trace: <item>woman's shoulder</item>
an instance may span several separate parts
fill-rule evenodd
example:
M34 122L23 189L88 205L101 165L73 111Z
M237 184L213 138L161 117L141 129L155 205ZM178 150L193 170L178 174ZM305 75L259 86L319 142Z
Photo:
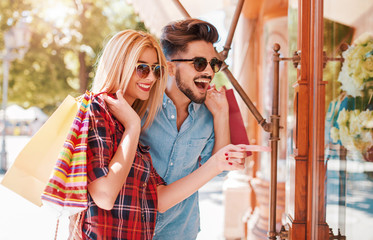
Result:
M124 127L123 126L115 117L110 111L104 99L104 94L96 94L92 100L92 101L90 109L91 113L91 118L97 120L104 121L112 127L116 128L119 132L123 132L124 131ZM108 94L109 97L116 98L115 94Z
M96 116L100 115L105 118L109 117L110 119L111 117L110 111L109 111L102 94L98 94L93 97L90 108L91 114Z
M91 104L94 109L102 109L108 111L108 108L106 102L105 104L104 95L105 94L107 93L97 93L99 94L95 94L92 100L92 102ZM113 97L112 94L109 94L107 95Z

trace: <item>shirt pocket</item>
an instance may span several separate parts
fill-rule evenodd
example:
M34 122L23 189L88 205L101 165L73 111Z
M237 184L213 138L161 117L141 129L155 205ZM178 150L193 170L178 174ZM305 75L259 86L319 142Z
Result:
M193 138L189 140L186 154L186 158L184 162L184 167L193 167L197 165L198 165L198 161L199 157L204 149L208 139L207 138Z

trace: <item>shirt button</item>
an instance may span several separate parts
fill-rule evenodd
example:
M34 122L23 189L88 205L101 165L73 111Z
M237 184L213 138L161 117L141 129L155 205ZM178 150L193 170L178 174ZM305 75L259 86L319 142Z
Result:
M173 166L173 162L171 162L170 165Z
M146 187L147 185L147 183L143 183L143 187Z
M171 119L174 119L176 117L173 115L171 115Z

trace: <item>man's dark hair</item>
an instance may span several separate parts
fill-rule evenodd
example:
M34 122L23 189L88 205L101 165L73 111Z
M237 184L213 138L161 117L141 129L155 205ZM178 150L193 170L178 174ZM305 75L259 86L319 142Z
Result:
M183 52L187 50L187 44L192 41L203 40L209 42L213 44L218 41L219 36L216 28L211 24L205 21L198 19L188 19L180 21L173 22L165 26L162 30L162 34L160 40L161 45L164 53L167 59L172 56L179 52Z

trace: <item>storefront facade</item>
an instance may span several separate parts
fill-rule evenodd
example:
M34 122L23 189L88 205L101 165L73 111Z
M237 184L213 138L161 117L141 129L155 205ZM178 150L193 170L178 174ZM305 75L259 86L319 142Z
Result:
M225 188L226 221L225 232L226 239L276 239L276 235L282 239L373 239L373 186L373 23L373 2L369 0L245 0L233 39L231 71L247 95L269 123L273 120L273 107L274 77L279 76L278 96L279 136L277 158L277 177L273 172L270 154L253 154L245 171L230 175ZM260 126L238 94L237 97L249 139L251 143L265 145L274 141L274 137ZM198 6L190 1L169 1L184 4L186 11L195 12ZM231 9L243 2L230 0L220 3L227 9ZM273 180L275 176L277 185L277 198L273 198ZM270 226L275 218L275 230ZM191 17L199 17L191 13ZM233 182L241 182L237 186Z
M279 1L262 1L259 7L257 2L246 1L243 11L245 18L239 32L254 28L250 46L256 46L259 51L248 51L245 55L247 66L257 66L256 79L252 79L253 68L245 75L240 75L240 82L253 92L258 92L254 96L260 110L270 118L272 105L273 74L274 43L280 43L280 63L278 72L280 83L280 138L277 165L277 201L276 212L277 234L284 226L281 236L285 239L345 239L369 239L373 232L369 225L373 218L372 140L373 128L372 96L373 70L373 17L371 13L373 6L372 1L334 1L330 0L310 1ZM270 156L261 156L255 159L256 164L252 172L251 186L255 201L252 214L248 219L247 239L265 239L274 235L268 229L271 216L269 195L271 172ZM270 139L269 134L260 129L254 135L250 135L250 141L264 143ZM249 133L258 123L245 114Z

